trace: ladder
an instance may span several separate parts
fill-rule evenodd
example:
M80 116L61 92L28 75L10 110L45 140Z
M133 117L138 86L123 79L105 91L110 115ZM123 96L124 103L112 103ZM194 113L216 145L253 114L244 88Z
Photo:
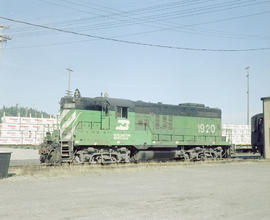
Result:
M66 160L70 159L70 149L69 142L67 141L62 141L61 146L61 156L62 160Z

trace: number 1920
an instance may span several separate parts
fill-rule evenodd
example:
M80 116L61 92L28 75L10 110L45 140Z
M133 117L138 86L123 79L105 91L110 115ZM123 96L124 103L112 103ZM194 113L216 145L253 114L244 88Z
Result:
M208 134L209 133L213 133L211 134L215 133L216 129L216 126L213 124L198 124L198 132L200 133L204 133Z

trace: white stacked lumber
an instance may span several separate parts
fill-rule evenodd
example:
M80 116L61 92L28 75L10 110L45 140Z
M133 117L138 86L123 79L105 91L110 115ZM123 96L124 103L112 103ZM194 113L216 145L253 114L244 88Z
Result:
M43 138L46 136L46 132L52 132L56 129L58 129L59 123L56 118L41 118L23 117L4 116L2 119L2 123L0 123L0 145L37 145L43 142Z
M251 145L251 129L250 125L232 124L223 124L222 127L222 136L225 136L227 141L231 141L233 145Z

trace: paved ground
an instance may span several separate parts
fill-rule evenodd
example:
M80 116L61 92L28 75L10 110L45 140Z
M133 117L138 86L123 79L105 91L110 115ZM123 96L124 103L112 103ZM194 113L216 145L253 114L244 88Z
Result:
M36 149L22 149L18 148L2 147L1 145L0 149L0 153L3 152L11 152L10 165L10 166L25 165L38 165L39 163L39 157L38 150Z
M29 170L21 170L13 168L10 173L15 175L0 181L0 219L178 219L213 220L225 219L266 220L270 219L270 162L247 162L237 163L233 162L228 164L202 164L198 163L195 165L182 163L178 165L172 164L167 166L161 165L152 166L136 165L126 168L114 168L72 167L47 168L33 171Z
M11 156L11 160L32 160L39 159L39 157L38 150L34 149L22 149L16 148L0 147L0 152L12 152Z

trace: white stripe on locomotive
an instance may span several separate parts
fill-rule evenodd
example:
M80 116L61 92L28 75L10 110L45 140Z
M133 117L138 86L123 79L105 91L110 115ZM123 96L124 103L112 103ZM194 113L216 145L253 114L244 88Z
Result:
M73 123L76 118L76 112L74 112L67 120L60 128L60 129L61 137L62 135L67 128Z
M59 120L60 120L60 124L61 122L65 116L69 113L70 110L68 109L64 109L60 115Z

